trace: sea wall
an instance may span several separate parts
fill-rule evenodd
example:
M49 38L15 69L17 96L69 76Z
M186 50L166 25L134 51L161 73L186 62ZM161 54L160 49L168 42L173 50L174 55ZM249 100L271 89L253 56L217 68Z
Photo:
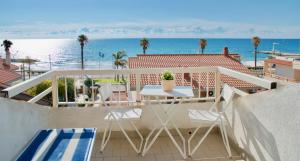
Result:
M44 129L48 127L49 119L48 115L50 111L48 107L37 105L32 104L21 101L17 101L3 98L0 97L0 140L0 160L7 161L14 160L17 156L24 148L26 145L32 138L39 129Z
M227 115L230 122L230 126L233 133L231 136L237 143L239 147L251 156L248 160L267 161L298 161L300 157L299 149L300 145L300 139L299 135L300 129L300 85L294 84L293 85L283 86L279 86L278 89L263 92L246 96L235 99L232 104L232 108L227 111Z

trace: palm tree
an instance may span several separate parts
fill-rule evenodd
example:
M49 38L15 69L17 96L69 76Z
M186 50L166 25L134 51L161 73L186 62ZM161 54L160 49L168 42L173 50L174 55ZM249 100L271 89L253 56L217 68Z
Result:
M11 61L11 59L10 54L11 56L10 51L10 47L14 44L9 40L4 40L2 44L1 45L2 47L3 45L6 53L6 58L5 63L6 65L10 65Z
M254 51L255 63L255 69L254 67L255 71L257 67L257 49L261 41L262 40L258 37L256 36L252 38L252 42L254 47Z
M84 46L88 41L88 37L85 35L83 34L78 36L78 40L80 44L81 48L81 69L84 69L83 54L83 50Z
M149 46L149 40L145 38L142 38L140 41L140 46L142 46L143 50L143 54L146 54L146 51Z
M207 40L205 39L200 39L200 41L199 45L201 49L201 52L203 55L204 51L204 50L207 44ZM199 52L200 54L200 49Z
M127 62L126 58L125 60L124 58L128 55L126 55L125 51L119 51L113 54L114 62L114 64L118 70L120 66L121 68L122 66L122 68L126 66ZM119 75L117 75L117 81L119 81Z

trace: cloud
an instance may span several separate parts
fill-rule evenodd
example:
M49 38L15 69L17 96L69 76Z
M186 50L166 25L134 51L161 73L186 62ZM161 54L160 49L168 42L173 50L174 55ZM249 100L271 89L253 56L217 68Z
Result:
M91 38L109 38L154 37L189 37L224 38L248 38L257 35L264 38L300 38L300 26L265 26L254 24L245 24L229 22L221 22L204 20L194 19L182 19L184 20L170 21L150 21L140 20L128 22L97 24L90 23L70 24L48 24L45 22L39 22L31 24L20 24L12 26L0 26L0 38L73 38L83 33L88 35Z
M91 32L90 31L90 29L86 27L85 27L81 29L80 32L87 33Z

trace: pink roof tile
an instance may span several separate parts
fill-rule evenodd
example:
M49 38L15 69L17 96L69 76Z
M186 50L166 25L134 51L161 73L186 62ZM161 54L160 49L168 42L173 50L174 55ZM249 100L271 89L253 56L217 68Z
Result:
M133 69L134 68L157 68L180 67L190 67L213 66L220 66L235 70L241 72L249 74L253 74L250 70L234 59L239 58L240 55L234 54L230 57L225 56L220 54L148 54L146 55L139 55L136 57L130 57L128 63L129 61L129 68ZM243 81L230 77L221 74L221 80L226 83L238 88L246 88L255 87L255 85L247 83ZM202 75L196 73L192 73L193 80L192 84L194 88L198 88L198 86L206 87L206 74ZM141 81L142 85L147 84L156 84L160 81L160 77L156 75L146 75L142 75ZM176 85L185 85L189 84L189 78L182 79L182 75L175 74L176 78ZM214 86L214 74L210 72L209 77L209 86L212 87ZM135 86L135 76L131 74L131 84ZM198 81L200 77L200 82Z
M15 72L15 71L18 67L12 64L9 66L3 64L4 59L0 59L0 83L1 85L4 84L6 85L20 78L22 76Z

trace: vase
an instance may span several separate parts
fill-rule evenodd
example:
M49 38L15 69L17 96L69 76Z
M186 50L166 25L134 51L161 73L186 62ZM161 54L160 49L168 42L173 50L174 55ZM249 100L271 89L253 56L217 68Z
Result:
M175 80L162 80L162 87L164 91L172 91L175 86Z

